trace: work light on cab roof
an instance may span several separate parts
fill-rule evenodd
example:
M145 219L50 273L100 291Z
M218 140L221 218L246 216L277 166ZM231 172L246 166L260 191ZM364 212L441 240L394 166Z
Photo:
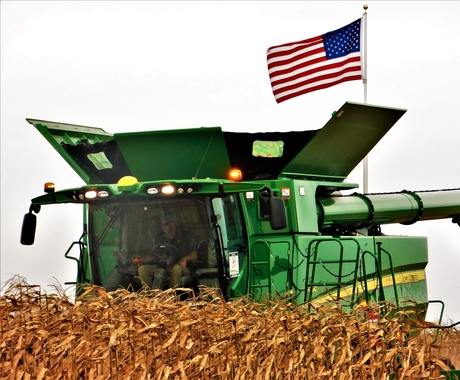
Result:
M166 185L161 188L161 192L164 194L171 194L175 192L175 187L171 185L167 184L169 185Z
M228 173L228 178L233 181L240 182L238 181L242 181L242 172L240 169L236 168L232 168Z

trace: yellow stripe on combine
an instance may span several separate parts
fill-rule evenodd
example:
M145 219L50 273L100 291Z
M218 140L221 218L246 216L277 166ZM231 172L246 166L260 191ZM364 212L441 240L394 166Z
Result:
M406 272L395 274L395 281L397 285L401 285L418 282L426 279L425 273L424 269L415 271ZM332 302L336 300L336 296L328 295L312 301L313 304L321 304L327 302ZM343 298L348 297L352 295L353 289L351 286L345 287L347 288L340 289L340 297ZM382 278L382 283L383 287L393 286L393 278L390 274ZM369 292L376 289L378 281L374 279L371 281L367 281L367 288ZM355 290L356 293L361 293L365 291L360 281L357 286ZM335 292L338 290L335 289L330 292Z

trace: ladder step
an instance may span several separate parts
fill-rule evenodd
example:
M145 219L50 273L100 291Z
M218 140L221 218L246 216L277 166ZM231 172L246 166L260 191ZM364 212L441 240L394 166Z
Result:
M351 259L347 259L349 260L311 260L310 259L309 264L321 264L328 263L326 264L334 263L338 263L336 264L343 263L355 263L359 260Z

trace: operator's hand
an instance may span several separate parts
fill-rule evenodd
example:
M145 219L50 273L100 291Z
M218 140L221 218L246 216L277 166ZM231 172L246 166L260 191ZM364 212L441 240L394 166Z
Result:
M178 264L183 268L187 267L186 266L187 261L186 257L182 257L179 261Z
M187 261L192 260L196 260L197 258L197 253L196 251L192 251L192 252L185 256L180 259L178 263L182 268L185 268L186 266Z

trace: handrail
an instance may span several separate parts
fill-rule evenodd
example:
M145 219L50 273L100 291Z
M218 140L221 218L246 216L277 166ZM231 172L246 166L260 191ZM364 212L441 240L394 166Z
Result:
M398 293L396 285L396 281L395 276L393 263L391 254L386 250L381 247L383 243L381 242L377 242L378 249L380 256L379 258L381 259L381 255L380 252L383 252L387 254L389 260L389 264L391 272L393 284L393 289L394 289L396 305L399 306L399 300ZM381 263L380 261L380 265L381 267Z
M64 257L68 259L75 260L77 263L77 267L78 271L80 271L81 265L81 260L72 256L69 255L69 253L72 249L75 244L79 245L80 249L80 258L81 256L81 252L85 245L83 242L79 241L73 241L67 250L64 255ZM68 285L74 285L78 283L77 281L73 281L71 282L66 282L63 284Z
M65 258L77 261L77 272L78 270L77 277L78 279L83 278L86 282L90 282L90 280L86 278L84 265L82 259L84 256L84 250L87 245L83 240L87 234L86 223L84 229L84 230L78 241L73 241L67 250L64 255ZM79 244L80 258L78 259L69 255L70 252L75 244ZM75 281L73 282L65 282L64 285L74 285L79 283Z
M320 263L324 268L327 271L333 276L337 278L337 297L339 300L342 283L342 279L354 273L355 274L354 279L352 282L353 289L352 290L351 302L354 302L356 287L356 274L359 264L359 256L360 246L358 241L353 238L346 238L344 239L313 239L309 244L307 248L307 266L306 271L305 302L310 301L312 297L313 287L308 285L310 282L310 265L313 265L311 276L312 282L315 276L316 268L316 264ZM338 260L328 260L326 261L318 259L318 246L325 242L334 242L339 244L340 252ZM344 252L343 241L351 241L357 244L356 258L352 260L348 259L344 260L343 256ZM344 275L342 272L344 262L355 262L356 264L353 272ZM332 264L334 263L339 264L339 273L336 275L328 270L324 265L326 263ZM311 260L312 252L314 250L314 260ZM310 287L309 291L306 287Z
M277 240L276 243L286 243L289 248L287 253L288 259L288 265L287 269L279 263L277 261L273 255L271 247L271 243L274 241L268 241L261 239L256 239L252 244L250 259L250 266L251 270L249 272L249 286L251 289L268 287L268 293L271 294L274 285L270 268L267 272L267 285L255 284L253 283L254 279L254 275L253 270L254 265L266 265L270 266L270 257L274 263L289 272L292 268L288 267L291 266L290 260L292 260L290 253L291 241L287 240ZM253 260L254 248L255 245L260 243L266 246L268 254L268 261L257 261ZM286 287L292 288L292 278L290 284L286 283ZM290 275L288 278L290 279Z
M439 318L439 324L441 324L442 319L444 311L445 305L443 301L441 300L430 300L427 302L432 303L440 303L441 305L441 310ZM431 343L434 344L436 343L438 339L439 333L440 328L437 328L437 331L436 333L435 340Z

